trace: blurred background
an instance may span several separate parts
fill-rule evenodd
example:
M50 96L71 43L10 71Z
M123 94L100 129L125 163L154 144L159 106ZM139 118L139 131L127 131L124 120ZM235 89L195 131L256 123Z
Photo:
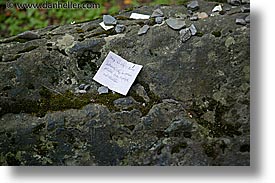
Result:
M101 0L87 1L67 0L68 2L83 3L90 3L92 2L100 5L100 8L86 9L28 9L6 8L6 2L21 3L44 3L46 2L51 3L55 3L59 0L13 0L9 1L5 0L0 0L0 38L9 37L28 30L36 29L45 27L49 25L69 24L74 21L77 23L79 22L88 21L95 19L99 17L103 14L117 14L120 10L142 5L173 4L181 4L186 2L188 0ZM59 1L60 2L67 2L65 1Z

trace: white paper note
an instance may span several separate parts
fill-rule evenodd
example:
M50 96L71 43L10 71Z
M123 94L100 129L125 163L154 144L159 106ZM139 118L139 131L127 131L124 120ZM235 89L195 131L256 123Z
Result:
M103 85L108 87L109 89L114 91L123 95L127 95L128 92L133 83L136 78L142 67L142 65L140 65L129 62L121 57L110 51L102 64L93 79L99 83Z
M110 25L112 26L108 26L103 23L105 22L100 22L102 23L99 23L102 28L107 31L108 30L114 28L114 26Z
M137 13L132 13L130 16L130 18L135 19L149 19L150 17L150 15L146 15Z

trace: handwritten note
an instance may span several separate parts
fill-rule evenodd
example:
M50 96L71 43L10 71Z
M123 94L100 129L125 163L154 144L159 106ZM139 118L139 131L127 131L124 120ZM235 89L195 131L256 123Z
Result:
M129 62L121 57L110 51L102 64L93 79L99 83L103 85L108 87L109 89L114 91L123 95L127 95L127 94L135 79L140 71L142 67L142 65L140 65Z

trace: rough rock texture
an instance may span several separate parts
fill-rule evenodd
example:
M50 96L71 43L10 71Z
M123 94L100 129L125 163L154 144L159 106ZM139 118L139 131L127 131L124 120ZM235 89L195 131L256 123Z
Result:
M240 6L223 13L196 21L185 20L188 28L193 23L199 32L184 43L181 41L179 31L173 30L166 24L149 24L150 30L142 36L138 36L138 31L144 24L144 20L129 20L130 12L123 12L115 17L119 23L128 27L123 34L116 34L114 30L104 31L99 25L102 19L72 25L52 26L33 31L37 39L27 39L15 36L0 41L0 165L184 165L250 165L250 142L249 107L250 103L249 52L250 25L237 25L234 20L245 17L250 14L242 12ZM144 66L127 96L112 93L98 94L99 84L91 80L110 50L130 61ZM150 15L155 9L160 8L166 18L187 17L187 8L183 5L169 6L141 7L132 11ZM211 12L216 2L198 1L202 12ZM77 92L80 84L90 85L90 89L83 93Z

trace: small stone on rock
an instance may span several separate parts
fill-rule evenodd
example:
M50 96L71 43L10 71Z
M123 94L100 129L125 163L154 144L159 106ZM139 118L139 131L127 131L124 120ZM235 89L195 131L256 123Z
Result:
M199 6L198 1L194 1L190 2L187 6L187 8L193 11L200 9L199 8Z
M242 25L246 25L246 21L242 18L237 18L235 22L237 23L235 24Z
M103 15L103 20L104 24L108 26L109 25L116 25L117 21L115 18L109 15Z
M234 6L239 6L241 3L241 1L239 0L227 0L228 3Z
M102 86L98 88L99 95L100 94L104 94L108 93L109 90L108 87Z
M156 16L155 21L157 24L161 24L163 22L164 18L165 17L157 17Z
M84 90L85 84L81 84L78 88L80 89L78 90Z
M119 24L117 25L116 25L115 29L116 33L121 33L125 31L126 27L127 26Z
M192 24L189 28L189 29L191 33L191 35L196 35L197 31L197 30L194 24Z
M197 21L198 20L198 16L197 15L193 15L195 16L190 17L190 21Z
M208 18L208 14L205 12L201 12L199 13L198 14L198 18L201 19Z
M193 11L189 10L187 10L187 14L189 15L193 15Z
M180 33L180 38L182 42L185 42L190 39L192 35L190 29L188 28L184 28L186 29L182 29L179 33Z
M18 38L31 40L35 39L39 39L40 37L38 34L32 31L26 31L17 35Z
M173 29L178 30L184 28L186 25L185 21L184 21L180 19L170 18L166 20L166 22L170 28L171 27Z
M141 28L140 29L138 32L138 35L141 35L147 33L147 31L148 31L150 27L147 25L145 25Z
M218 12L222 11L222 6L220 5L216 6L215 6L212 11L213 12Z
M163 17L164 15L162 11L158 8L159 9L154 10L151 16L152 18L159 17Z
M89 85L85 85L84 90L87 91L92 87Z

